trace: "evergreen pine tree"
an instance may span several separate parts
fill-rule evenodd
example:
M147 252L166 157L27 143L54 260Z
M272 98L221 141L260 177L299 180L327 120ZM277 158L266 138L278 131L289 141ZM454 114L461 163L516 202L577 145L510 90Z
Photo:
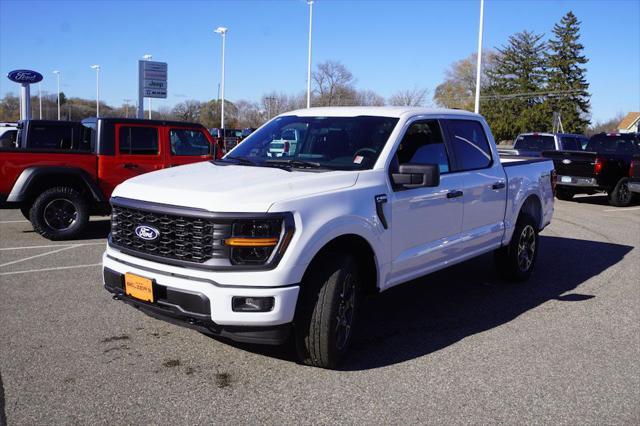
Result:
M488 72L491 83L486 89L486 99L482 101L481 110L487 119L497 140L514 139L518 133L530 131L543 131L550 130L552 121L541 96L528 94L542 92L546 85L545 56L546 43L542 39L543 35L538 35L532 32L526 31L509 36L508 44L499 49L495 67Z
M550 96L548 106L550 110L561 114L564 131L570 133L583 133L589 123L588 116L590 109L590 96L587 91L589 87L585 75L586 69L580 66L589 62L582 52L584 47L579 41L580 22L570 10L553 29L554 38L549 41L550 51L547 55L548 89L551 92L558 92L575 91L571 93L562 93Z

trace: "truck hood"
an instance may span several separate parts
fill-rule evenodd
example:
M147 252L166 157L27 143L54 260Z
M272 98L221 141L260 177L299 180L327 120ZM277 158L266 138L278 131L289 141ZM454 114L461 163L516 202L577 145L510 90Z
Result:
M272 204L279 202L324 192L338 190L352 186L357 182L358 172L350 171L336 171L322 172L293 170L288 171L277 168L234 165L216 165L210 162L203 162L194 164L161 170L134 177L124 182L115 189L112 196L165 204L204 209L215 212L267 212Z

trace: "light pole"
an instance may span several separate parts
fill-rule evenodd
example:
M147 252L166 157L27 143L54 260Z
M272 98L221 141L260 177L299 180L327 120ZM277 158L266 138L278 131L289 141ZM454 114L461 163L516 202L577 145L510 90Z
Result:
M149 110L148 117L150 120L152 117L152 98L149 97L148 100L148 106ZM149 61L152 59L152 55L150 54L146 54L142 56L144 60Z
M480 108L480 93L481 73L482 51L483 24L484 0L480 0L480 16L479 33L478 40L477 63L476 78L475 103L474 112L478 115Z
M129 103L132 101L129 99L123 99L123 100L125 104L125 115L127 119L128 117L128 111Z
M223 134L223 142L224 140L224 131L225 127L224 122L224 107L225 99L224 95L225 83L225 48L226 32L229 30L225 27L218 27L214 32L222 35L222 63L221 86L221 127Z
M99 79L100 65L95 64L97 65L93 65L90 67L96 71L96 117L99 117Z
M57 119L61 121L61 115L60 94L60 71L54 69L53 73L56 74L57 78Z
M312 47L312 26L313 4L313 0L307 0L307 4L309 5L309 23L308 46L308 57L307 80L307 108L310 108L311 104L311 69Z
M41 86L41 82L39 82L38 85L39 106L39 119L42 120L42 99Z

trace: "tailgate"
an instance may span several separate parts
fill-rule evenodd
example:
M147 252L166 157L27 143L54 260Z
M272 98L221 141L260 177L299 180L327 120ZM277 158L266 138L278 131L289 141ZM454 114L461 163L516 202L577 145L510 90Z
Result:
M562 176L591 177L595 177L594 169L597 153L593 152L573 151L545 151L541 154L546 158L552 159L557 175Z

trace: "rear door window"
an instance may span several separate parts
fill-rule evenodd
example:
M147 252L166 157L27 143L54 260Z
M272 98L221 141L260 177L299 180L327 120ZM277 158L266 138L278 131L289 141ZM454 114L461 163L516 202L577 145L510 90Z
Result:
M158 130L153 127L131 126L121 126L119 132L119 151L121 154L140 155L154 155L158 154Z
M492 165L492 156L490 147L482 125L478 121L472 120L447 120L447 125L456 162L456 171L473 170L487 168Z
M169 133L171 149L171 154L179 156L201 156L208 155L211 150L211 145L206 137L201 130L193 129L170 129Z

